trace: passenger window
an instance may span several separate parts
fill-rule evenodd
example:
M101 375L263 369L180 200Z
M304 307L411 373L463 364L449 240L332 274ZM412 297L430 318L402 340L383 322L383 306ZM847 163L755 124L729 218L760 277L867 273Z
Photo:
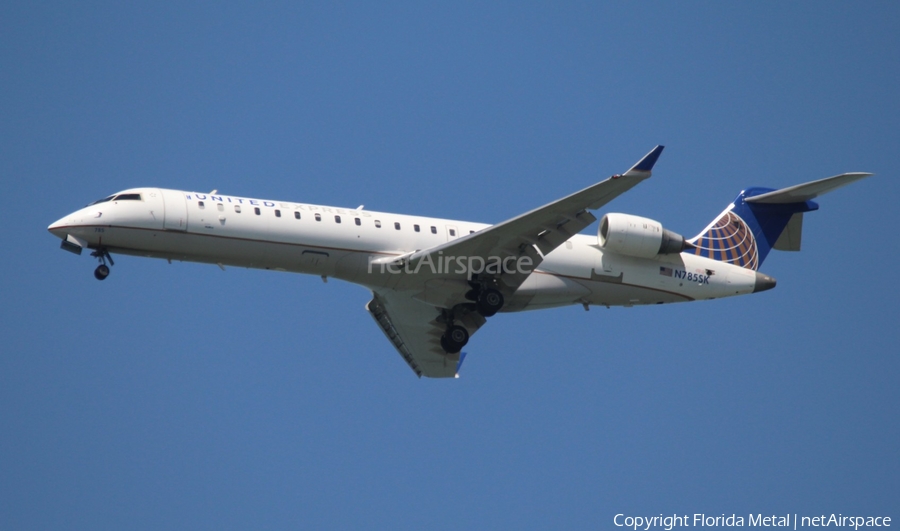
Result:
M420 232L420 226L417 224L415 224L414 227L414 231L416 232Z
M377 228L381 228L381 222L379 220L375 220L375 227Z
M236 204L234 208L236 213L241 213L241 206Z
M275 216L277 217L281 217L281 214L280 210L276 209L275 212Z
M355 218L355 223L358 227L359 226L361 225L361 221L360 218Z
M473 234L475 231L474 230L470 230L470 234Z
M261 215L261 211L259 207L255 207L254 210L256 215Z
M335 222L339 224L341 223L341 217L339 215L335 215Z
M401 227L399 222L395 222L394 224L395 230L400 230Z
M301 213L299 211L295 211L294 214L295 219L301 219Z
M435 226L431 226L431 233L433 234L437 234L437 230Z
M224 211L224 205L222 203L218 203L217 206L218 211Z
M456 236L456 230L454 229L450 229L449 232L450 236Z
M204 209L205 207L204 201L198 201L198 205L200 209Z
M317 213L316 212L315 216L314 216L316 221L319 222L321 221L321 214Z

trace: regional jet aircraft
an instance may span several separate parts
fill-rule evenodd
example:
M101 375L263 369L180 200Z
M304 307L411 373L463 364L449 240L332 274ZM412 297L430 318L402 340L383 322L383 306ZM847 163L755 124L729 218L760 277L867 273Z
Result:
M341 208L204 193L152 188L128 189L98 200L54 222L47 230L62 239L62 249L78 254L87 248L100 263L93 274L101 281L109 275L115 253L175 260L311 274L358 283L373 292L367 310L409 367L420 377L456 377L468 339L497 313L576 305L627 306L695 301L753 293L773 288L776 280L757 271L771 249L796 251L800 249L803 214L818 208L813 198L872 174L847 173L778 190L745 188L724 211L694 238L686 239L653 220L621 213L607 213L600 220L597 237L579 233L598 219L591 213L649 177L664 146L657 146L632 168L568 196L495 225L369 211L363 208Z

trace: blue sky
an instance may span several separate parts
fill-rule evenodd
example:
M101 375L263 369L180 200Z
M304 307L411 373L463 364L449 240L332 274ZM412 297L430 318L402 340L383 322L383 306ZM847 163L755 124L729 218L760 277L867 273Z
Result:
M614 514L841 513L900 517L900 393L896 211L900 8L896 3L532 3L286 4L6 3L0 6L0 187L10 225L2 274L0 382L0 527L9 529L482 528L611 528ZM357 286L305 276L120 257L105 283L94 281L92 259L61 252L47 225L96 198L133 186L159 186L497 223L626 169L657 143L667 146L651 178L606 208L651 217L677 232L693 236L747 186L782 187L851 170L878 174L820 199L821 210L807 216L801 253L771 253L761 270L779 280L777 289L748 297L650 308L566 309L495 316L471 341L462 378L452 381L416 380L364 310L369 294Z

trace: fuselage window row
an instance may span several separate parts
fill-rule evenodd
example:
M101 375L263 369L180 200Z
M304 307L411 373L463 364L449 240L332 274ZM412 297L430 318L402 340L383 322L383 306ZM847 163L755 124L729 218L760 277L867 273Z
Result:
M302 215L300 211L293 211L295 220L300 220ZM362 219L357 217L353 219L356 226L362 226ZM340 215L334 215L334 221L338 224L342 223L342 219ZM140 200L140 196L135 193L133 197L123 197L123 199ZM242 211L240 205L234 205L234 211L239 215ZM418 224L414 224L412 229L416 232L421 232L421 226ZM199 209L205 209L205 201L197 201ZM280 209L274 209L275 217L282 217L282 213ZM374 224L376 228L381 228L382 224L380 220L374 220ZM401 222L394 222L394 226L395 230L401 230ZM262 213L260 207L254 207L254 214L261 215ZM430 226L430 230L432 234L437 234L437 226ZM320 213L314 214L315 220L321 222L322 218ZM224 211L224 204L218 203L216 208L220 211ZM98 202L108 201L113 198L118 199L118 197L112 196L111 198L107 198ZM452 229L449 230L451 236L455 236L456 231ZM470 233L476 232L470 230Z

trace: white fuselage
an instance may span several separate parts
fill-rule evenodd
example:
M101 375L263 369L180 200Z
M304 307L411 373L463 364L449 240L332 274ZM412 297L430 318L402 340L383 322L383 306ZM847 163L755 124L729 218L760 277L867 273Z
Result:
M112 253L320 275L360 284L376 292L394 288L399 276L372 266L373 261L435 246L486 228L486 224L369 211L150 188L127 190L140 195L140 200L107 201L88 206L58 220L48 230L65 240L69 234L93 248L103 247ZM547 255L544 260L507 301L502 311L516 311L577 304L630 306L710 299L754 292L755 271L687 253L661 255L651 259L629 257L601 250L596 237L578 234Z

